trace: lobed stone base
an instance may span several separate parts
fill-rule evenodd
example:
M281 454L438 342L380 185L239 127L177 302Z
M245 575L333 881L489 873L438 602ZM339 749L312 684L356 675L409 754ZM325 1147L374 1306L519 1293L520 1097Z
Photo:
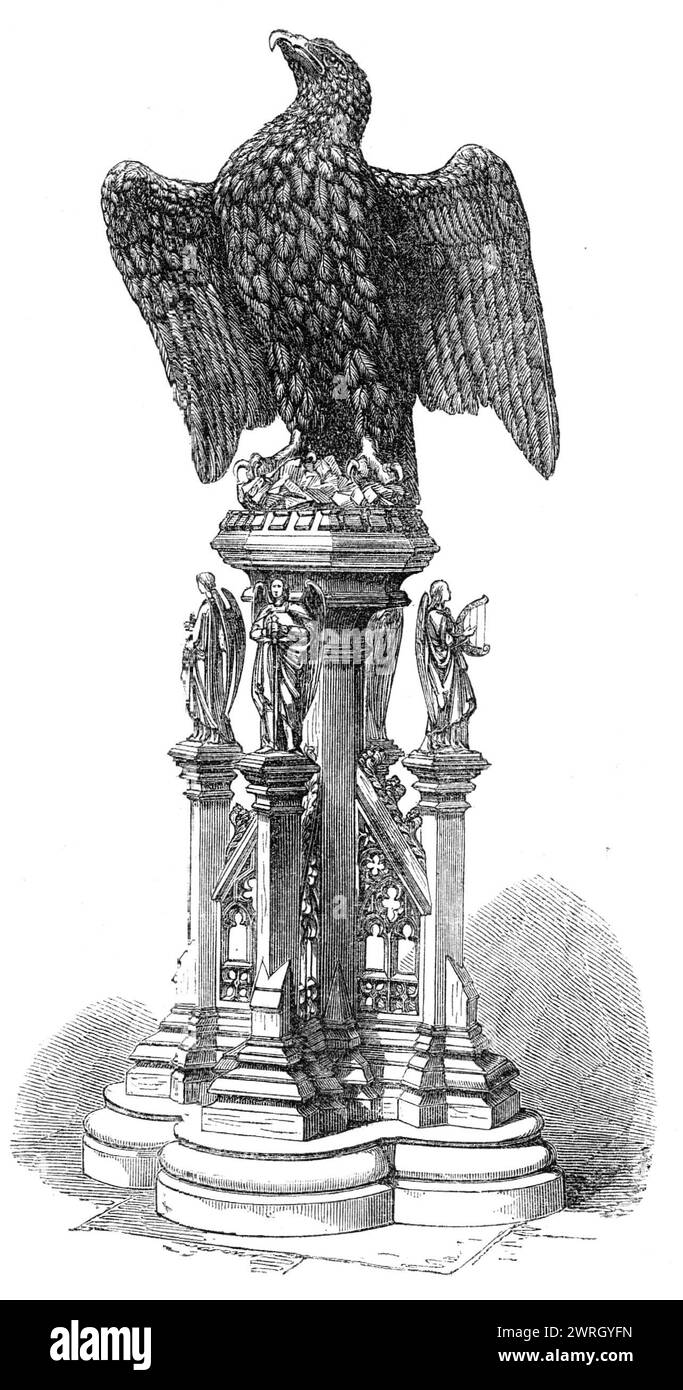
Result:
M475 1190L469 1185L426 1188L418 1184L399 1184L394 1194L394 1222L405 1225L449 1227L498 1225L538 1220L562 1210L565 1204L563 1175L555 1171L510 1181L479 1185Z
M230 1235L252 1236L257 1235L299 1236L348 1233L381 1227L391 1223L392 1191L388 1185L375 1185L326 1197L322 1194L303 1198L291 1197L246 1197L236 1194L226 1198L219 1194L209 1194L165 1175L160 1175L157 1186L157 1211L169 1220L188 1227Z
M143 1097L127 1094L124 1082L107 1086L104 1093L105 1106L84 1119L83 1170L86 1175L104 1183L125 1188L154 1188L161 1151L173 1138L176 1125L188 1111L167 1097Z
M542 1120L524 1112L505 1124L474 1135L471 1129L444 1126L417 1131L398 1121L378 1121L357 1130L306 1142L219 1134L202 1129L200 1116L194 1113L177 1127L175 1139L162 1151L157 1188L157 1211L171 1221L192 1228L232 1235L307 1235L351 1232L392 1224L455 1226L481 1226L535 1220L560 1210L564 1204L563 1178L554 1168L553 1153L541 1139Z

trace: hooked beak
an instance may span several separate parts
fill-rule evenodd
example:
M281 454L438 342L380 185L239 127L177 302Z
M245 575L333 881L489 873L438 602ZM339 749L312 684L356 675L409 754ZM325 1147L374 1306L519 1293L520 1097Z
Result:
M269 47L272 52L276 47L280 47L287 62L290 63L290 58L300 62L310 71L313 67L322 73L324 69L322 62L311 50L309 41L305 36L278 29L271 32L269 39Z

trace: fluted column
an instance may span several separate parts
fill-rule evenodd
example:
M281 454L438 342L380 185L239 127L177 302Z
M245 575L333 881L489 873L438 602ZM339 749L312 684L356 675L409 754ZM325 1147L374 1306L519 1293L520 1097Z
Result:
M205 1129L220 1133L251 1133L262 1137L315 1138L323 1122L317 1091L308 1066L304 1039L297 1030L296 1003L299 980L301 922L301 822L305 797L318 766L301 751L260 751L243 757L240 766L252 794L257 820L256 922L256 978L250 1003L251 1037L234 1056L222 1064L212 1086L209 1107L202 1118Z
M422 818L422 843L425 851L427 874L432 893L432 913L424 918L423 929L421 976L422 1016L425 1025L441 1029L459 1026L460 1013L454 995L449 960L459 973L464 964L465 816L470 804L467 798L475 789L475 780L488 765L481 754L465 750L461 752L414 753L404 761L406 769L415 774ZM476 1022L476 999L473 1005L470 1027Z
M205 1100L217 1059L218 1004L220 995L220 948L221 934L220 903L213 898L213 890L221 872L232 831L230 812L233 799L233 785L242 751L239 744L196 742L186 739L169 750L185 785L185 794L190 804L190 859L188 909L188 936L196 952L196 988L194 1018L197 1040L187 1054L184 1064L183 1100L192 1102Z
M468 1128L488 1129L505 1122L519 1111L519 1097L509 1084L517 1073L512 1063L490 1051L477 1019L477 993L464 960L465 816L476 779L488 765L480 753L465 748L413 753L404 764L415 776L423 820L422 837L433 910L423 918L421 963L422 1025L414 1053L405 1073L398 1109L399 1118L419 1128L450 1124Z
M355 990L354 932L356 907L356 776L362 737L364 634L367 616L355 606L348 607L330 600L326 616L325 646L319 685L310 725L312 738L316 743L321 769L320 793L321 809L321 938L324 945L321 962L320 997L327 1002L335 973L341 972L351 999Z
M301 886L301 824L304 799L317 768L312 760L300 752L256 752L243 757L240 766L251 794L257 818L256 957L257 972L264 965L269 977L287 962L291 968L293 989L298 987L300 941Z

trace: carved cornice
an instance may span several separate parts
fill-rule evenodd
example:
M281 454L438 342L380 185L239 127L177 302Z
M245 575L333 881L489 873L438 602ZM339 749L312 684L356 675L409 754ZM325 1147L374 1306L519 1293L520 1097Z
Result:
M327 512L250 514L233 510L227 514L212 544L226 563L248 571L261 570L266 574L275 570L302 568L309 575L344 569L349 580L352 576L389 574L405 577L425 569L438 549L419 512L405 513L383 512L347 516L343 513Z

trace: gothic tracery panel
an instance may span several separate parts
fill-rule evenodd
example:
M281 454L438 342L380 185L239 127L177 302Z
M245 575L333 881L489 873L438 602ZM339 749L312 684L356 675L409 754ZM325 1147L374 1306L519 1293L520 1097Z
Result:
M357 932L359 948L358 997L359 1008L364 1013L417 1014L419 1010L419 911L398 875L394 871L361 814L359 836L359 897Z
M255 899L256 873L252 855L246 869L235 880L230 893L221 906L220 1001L228 1003L249 1003L254 977L255 925Z

